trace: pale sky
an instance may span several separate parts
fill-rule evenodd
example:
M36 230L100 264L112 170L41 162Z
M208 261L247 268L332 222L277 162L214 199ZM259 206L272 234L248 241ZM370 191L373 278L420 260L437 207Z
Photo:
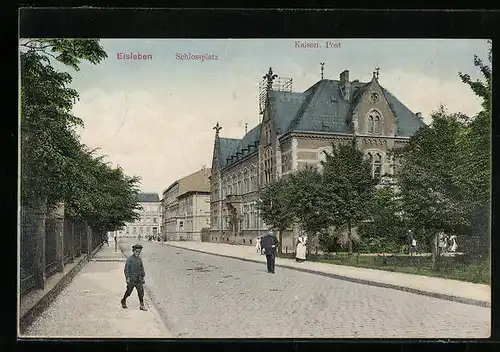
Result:
M324 78L339 80L340 71L350 70L350 80L370 81L374 67L380 67L379 83L394 95L413 112L422 112L427 123L430 113L443 103L450 112L462 112L472 116L479 111L481 102L459 78L458 71L469 73L473 79L480 78L478 69L473 66L473 57L475 53L486 61L488 45L486 40L374 39L312 39L307 41L320 43L321 48L295 48L295 39L250 40L228 39L211 40L167 39L102 39L101 43L109 57L98 65L83 63L79 72L57 65L53 66L68 71L74 78L72 87L80 93L80 99L74 107L74 114L83 119L86 128L78 130L83 142L92 147L99 147L112 164L121 166L127 174L141 176L141 190L160 193L176 180L198 170L204 165L211 167L214 133L213 126L218 122L223 128L220 133L221 137L240 138L244 135L244 123L248 122L248 131L259 123L258 104L258 84L270 67L281 77L293 78L293 90L303 92L320 79L320 62L325 62ZM202 62L176 59L176 53L217 55L218 59ZM139 53L152 55L152 60L118 60L117 53ZM325 41L340 43L340 48L325 48Z

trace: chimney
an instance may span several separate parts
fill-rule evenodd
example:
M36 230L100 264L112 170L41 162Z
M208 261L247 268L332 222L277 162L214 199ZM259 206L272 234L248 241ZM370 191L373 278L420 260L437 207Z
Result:
M420 112L418 112L415 114L420 121L423 121L422 113Z
M344 71L340 73L340 87L343 94L344 99L347 101L349 100L350 96L350 87L349 76L349 72L348 70L344 70Z

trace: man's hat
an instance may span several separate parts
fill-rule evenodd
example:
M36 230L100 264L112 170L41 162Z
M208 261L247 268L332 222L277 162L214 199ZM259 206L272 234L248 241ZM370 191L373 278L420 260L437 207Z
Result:
M133 250L137 249L141 249L144 247L142 245L138 244L137 244L133 246L132 247Z

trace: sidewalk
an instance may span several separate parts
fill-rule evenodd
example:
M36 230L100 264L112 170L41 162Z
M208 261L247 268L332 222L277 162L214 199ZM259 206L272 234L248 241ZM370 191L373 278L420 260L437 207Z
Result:
M490 307L491 301L491 289L489 285L477 284L462 281L387 271L306 261L302 263L298 263L292 259L276 258L276 266L323 275L359 283L395 289L464 303L486 307ZM169 246L181 248L243 260L262 263L266 262L265 256L258 254L254 246L233 245L220 243L196 242L165 242Z
M148 312L140 311L138 298L135 290L127 301L128 309L122 309L120 301L125 290L125 281L123 272L125 259L121 251L114 252L114 242L110 240L110 247L104 245L86 266L80 271L69 285L64 289L50 306L27 329L25 334L19 337L30 338L42 337L47 338L64 338L68 337L77 338L129 338L150 337L171 338L172 336L166 329L158 312L152 304L146 292L145 301Z

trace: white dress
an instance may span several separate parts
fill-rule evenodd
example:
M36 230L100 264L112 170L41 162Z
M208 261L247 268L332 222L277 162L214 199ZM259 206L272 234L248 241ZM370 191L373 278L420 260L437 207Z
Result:
M297 246L296 251L296 257L297 259L306 260L306 239L303 237L299 237Z
M455 235L454 235L450 237L450 239L452 243L452 245L450 251L452 252L456 252L456 251L458 247L456 240L457 236Z

